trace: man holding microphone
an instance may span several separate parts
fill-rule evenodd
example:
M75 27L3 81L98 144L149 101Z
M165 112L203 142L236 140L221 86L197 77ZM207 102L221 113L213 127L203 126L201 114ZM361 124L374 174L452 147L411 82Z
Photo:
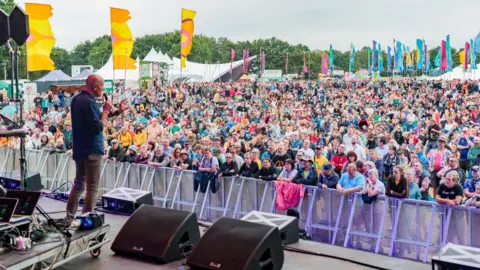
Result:
M86 185L86 194L82 214L94 212L99 190L99 186L102 157L104 154L104 139L103 129L108 117L116 116L128 109L128 100L122 100L120 109L114 109L109 101L105 100L101 112L96 98L102 98L104 93L104 79L98 75L92 74L87 78L85 89L73 97L71 104L72 137L73 145L73 159L76 165L76 174L73 187L70 194L67 205L67 210L66 225L69 226L75 218L80 198L84 191Z

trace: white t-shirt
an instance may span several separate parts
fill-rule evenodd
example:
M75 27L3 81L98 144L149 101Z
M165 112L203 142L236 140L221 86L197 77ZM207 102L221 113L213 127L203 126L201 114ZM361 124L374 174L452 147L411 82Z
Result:
M385 195L386 189L385 191L385 186L383 182L379 180L378 179L374 186L374 190L379 192L379 195Z

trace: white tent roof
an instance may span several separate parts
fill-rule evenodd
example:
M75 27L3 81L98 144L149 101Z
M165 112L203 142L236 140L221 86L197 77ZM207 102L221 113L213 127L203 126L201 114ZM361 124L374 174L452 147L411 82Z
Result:
M174 64L174 63L170 57L166 54L163 54L160 50L158 53L158 57L159 61L157 62L167 63L165 64L171 65L169 64Z
M202 81L211 82L216 80L225 74L230 72L231 63L215 64L204 64L191 62L187 61L186 66L180 73L180 59L176 58L173 58L174 67L175 68L169 71L169 81L172 81L180 77L189 77L193 80L198 81ZM243 60L240 60L233 63L232 67L235 68L243 65ZM248 59L250 62L258 56L253 56Z
M97 74L101 76L106 80L125 80L125 70L121 69L119 70L115 70L115 74L113 68L113 56L111 55L108 60L107 62L102 68L95 72L95 74ZM140 78L140 61L138 57L137 59L136 66L136 70L126 70L126 80L129 81L138 81Z
M143 61L148 62L161 62L158 54L153 47L152 47L148 54L147 54L143 60Z

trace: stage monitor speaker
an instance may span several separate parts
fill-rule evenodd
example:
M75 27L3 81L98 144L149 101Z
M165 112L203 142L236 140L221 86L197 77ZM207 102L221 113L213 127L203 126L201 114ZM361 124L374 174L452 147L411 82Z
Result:
M161 208L147 205L141 205L127 221L120 231L112 244L111 248L115 253L164 263L175 261L183 258L200 239L200 233L195 213L186 212L177 210Z
M297 217L288 216L276 214L259 212L257 211L253 211L248 214L242 218L242 220L255 223L278 227L280 232L281 239L283 246L299 242L299 222Z
M22 8L21 9L17 4L9 16L10 32L10 37L20 46L25 44L30 34L29 31L29 23L28 16Z
M194 269L210 269L239 270L261 269L278 270L282 268L284 261L284 253L278 228L266 225L228 218L223 216L209 228L195 247L187 260L187 264Z
M0 8L0 46L3 46L8 40L10 36L9 20L9 16L2 10Z

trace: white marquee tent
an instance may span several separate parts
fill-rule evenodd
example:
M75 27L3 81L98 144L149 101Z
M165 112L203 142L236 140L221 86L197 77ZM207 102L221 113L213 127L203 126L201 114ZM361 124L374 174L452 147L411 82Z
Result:
M180 59L176 58L173 58L173 69L169 70L169 81L175 80L181 77L187 77L194 81L199 81L212 82L218 79L222 76L230 72L231 63L215 64L204 64L191 62L187 61L186 65L187 67L180 71ZM232 68L234 69L243 65L243 60L233 62ZM249 62L256 58L256 56L253 56L248 59Z
M140 77L140 62L139 58L137 58L136 63L136 69L134 70L127 70L121 69L113 71L113 56L111 55L105 65L97 71L94 73L101 76L106 80L125 80L125 76L127 81L139 81ZM126 72L126 77L125 75Z
M153 47L152 47L148 54L147 54L143 60L143 61L147 62L151 62L155 63L157 62L161 62L161 58L160 58L158 53L157 53Z

